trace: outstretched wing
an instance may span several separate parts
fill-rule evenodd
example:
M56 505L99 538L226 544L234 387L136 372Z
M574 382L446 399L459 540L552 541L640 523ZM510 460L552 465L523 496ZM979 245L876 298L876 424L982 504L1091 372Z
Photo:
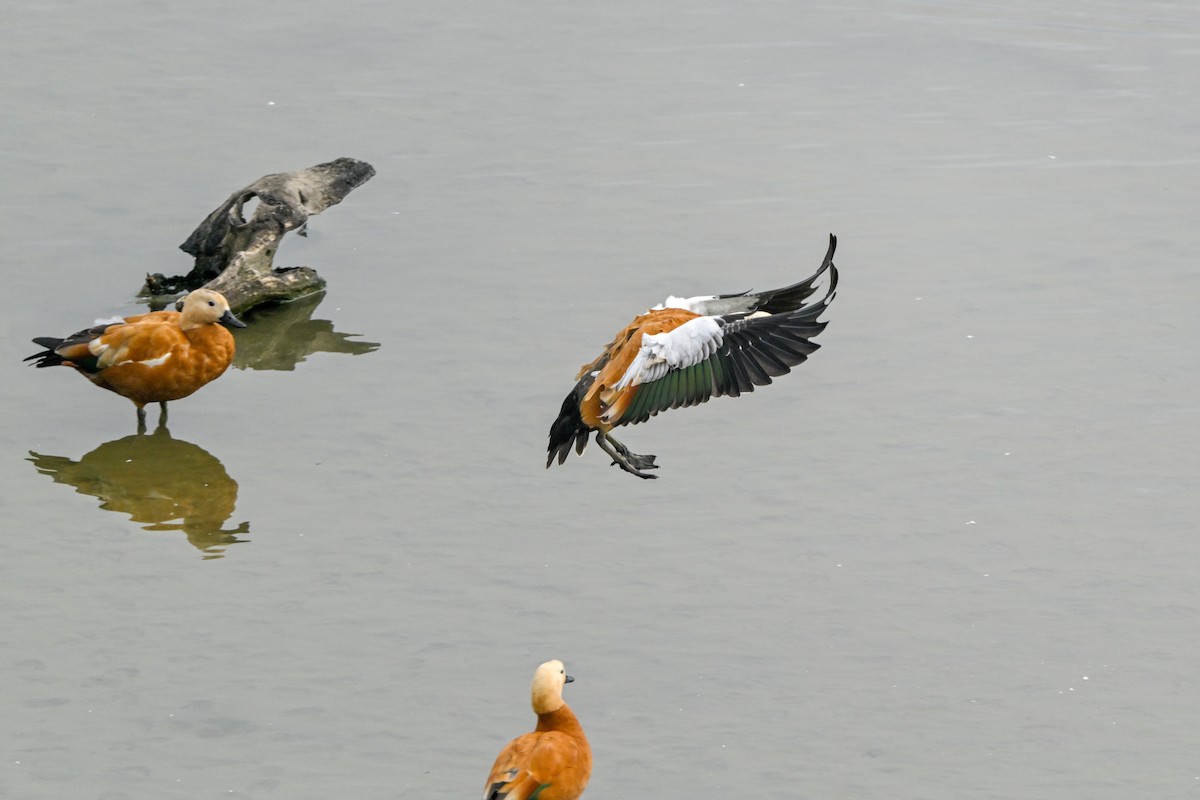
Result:
M813 275L803 281L778 289L758 292L750 291L740 293L686 298L670 297L656 308L681 308L705 316L718 316L745 313L763 312L775 314L799 309L810 296L815 293L818 279L831 267L837 243L836 235L830 233L828 248L821 265Z
M825 296L818 303L779 313L760 311L694 319L666 333L643 336L641 349L615 388L636 388L636 394L613 425L634 424L645 421L661 411L703 403L711 397L725 395L736 396L772 382L773 378L786 374L820 346L811 340L823 331L827 323L816 321L834 297L837 284L837 270L828 258L821 271L829 270L829 283Z

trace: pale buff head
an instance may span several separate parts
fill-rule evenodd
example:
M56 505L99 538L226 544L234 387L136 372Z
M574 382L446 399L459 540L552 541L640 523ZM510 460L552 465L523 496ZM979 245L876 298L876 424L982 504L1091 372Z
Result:
M184 297L181 312L180 327L186 330L208 324L220 323L236 327L246 326L232 314L229 304L224 296L215 291L197 288Z
M531 688L532 707L535 713L540 714L550 713L557 710L563 706L562 691L565 684L573 681L572 677L566 674L563 662L558 660L551 660L540 665L535 672Z

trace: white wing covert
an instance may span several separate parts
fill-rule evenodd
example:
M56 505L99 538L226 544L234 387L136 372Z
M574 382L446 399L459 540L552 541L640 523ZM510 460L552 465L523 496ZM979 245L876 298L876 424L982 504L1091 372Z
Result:
M719 349L723 342L723 326L715 317L697 317L668 332L644 335L639 351L622 377L612 388L618 390L658 380L671 370L685 369L709 358Z

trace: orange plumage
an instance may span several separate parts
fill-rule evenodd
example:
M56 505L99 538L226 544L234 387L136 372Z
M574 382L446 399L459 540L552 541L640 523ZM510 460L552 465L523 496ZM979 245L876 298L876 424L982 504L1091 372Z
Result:
M165 415L166 402L186 397L222 375L231 363L235 350L234 338L224 326L245 327L232 313L225 298L215 291L200 289L187 294L181 311L161 311L130 317L115 323L98 325L63 339L43 337L32 340L47 349L25 359L40 368L60 365L72 367L95 384L131 400L137 408L139 423L144 424L146 403L159 402Z
M619 390L612 388L625 373L640 350L644 336L668 332L700 315L683 309L669 308L651 311L637 317L619 333L595 361L582 367L576 377L577 381L592 371L598 371L595 379L579 404L584 423L593 429L608 431L614 426L609 420L620 418L637 391L637 386Z
M737 396L768 384L808 358L820 346L812 341L826 326L818 319L834 297L838 273L832 262L837 240L831 233L828 251L820 268L809 278L778 290L685 298L673 297L636 318L609 343L599 357L582 367L550 430L546 465L564 462L572 449L581 454L594 432L596 443L624 470L644 479L656 477L646 472L657 468L655 456L635 454L611 435L613 427L643 422L667 409L698 404L718 396ZM816 282L827 274L826 295L816 302L805 303L816 290Z
M562 687L574 679L567 675L562 661L553 660L544 663L536 670L531 689L532 707L538 718L536 730L511 740L497 758L484 786L484 800L576 800L583 792L590 776L592 761L590 747L579 722L562 698Z

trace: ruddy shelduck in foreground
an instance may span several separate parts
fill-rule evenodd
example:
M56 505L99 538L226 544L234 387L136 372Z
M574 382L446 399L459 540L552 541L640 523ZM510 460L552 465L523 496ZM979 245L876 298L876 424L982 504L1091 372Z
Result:
M575 800L583 793L590 776L592 760L590 747L579 722L562 698L563 686L574 679L565 673L563 661L551 660L540 665L535 672L531 688L532 706L538 720L535 731L513 739L500 753L493 766L484 788L484 800Z
M145 424L145 404L160 402L163 422L166 415L166 402L186 397L223 374L231 363L235 350L234 338L224 326L245 327L243 323L234 316L225 297L216 291L197 289L185 296L181 311L164 310L97 325L62 339L47 337L34 338L33 342L47 349L25 359L40 368L60 365L72 367L96 385L128 398L135 404L140 428Z
M672 296L622 329L596 360L583 366L576 377L578 383L564 401L549 434L547 465L564 462L573 446L581 455L591 434L618 467L641 478L655 478L644 471L657 468L654 455L635 455L609 433L615 427L643 422L665 409L700 404L715 396L737 396L769 383L805 360L819 345L811 341L828 323L816 321L834 298L839 274L832 261L837 238L831 233L828 250L820 269L806 280L774 291L683 298ZM828 273L824 297L806 306L805 302L816 290L816 282Z

